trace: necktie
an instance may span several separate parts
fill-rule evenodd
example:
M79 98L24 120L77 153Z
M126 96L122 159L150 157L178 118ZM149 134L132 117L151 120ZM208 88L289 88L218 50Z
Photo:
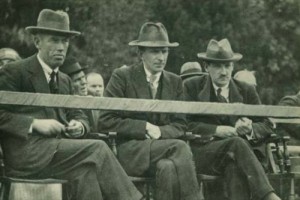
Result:
M57 94L58 92L58 86L57 77L57 73L54 71L53 70L50 76L50 79L49 84L50 92L53 94Z
M157 91L157 89L154 85L154 83L156 79L157 78L153 75L152 74L149 78L149 83L152 96L153 99L155 99Z
M221 95L222 90L223 89L219 88L217 90L217 98L220 103L227 103L227 101L225 97Z

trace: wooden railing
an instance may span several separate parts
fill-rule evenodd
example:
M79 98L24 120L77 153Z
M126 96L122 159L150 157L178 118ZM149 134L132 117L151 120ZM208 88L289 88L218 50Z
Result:
M26 93L16 92L0 91L0 104L7 105L25 105L32 106L55 107L85 109L108 110L122 111L143 112L168 113L202 114L203 115L221 115L244 116L272 117L276 118L295 119L300 118L300 107L282 106L258 105L252 105L236 103L217 103L195 102L160 100L139 99L119 98L96 97L64 95L59 95L36 93Z

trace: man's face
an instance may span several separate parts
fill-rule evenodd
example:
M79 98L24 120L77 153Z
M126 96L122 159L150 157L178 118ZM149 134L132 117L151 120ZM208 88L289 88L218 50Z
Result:
M156 73L162 72L166 65L169 51L169 48L167 47L145 47L144 51L141 52L141 57L145 67L153 74L158 74Z
M75 95L86 96L87 94L87 84L85 75L83 71L81 71L75 74L71 75L72 83L73 81L74 93Z
M39 51L39 55L40 55L42 60L53 69L62 65L65 59L69 44L69 38L65 36L46 34L39 34L37 35L36 35L34 40L36 46Z
M88 94L94 96L98 96L102 97L103 96L104 88L104 84L103 79L100 75L96 74L95 74L87 77L87 86Z
M216 62L212 62L208 64L206 68L211 78L213 83L219 87L222 87L228 84L231 79L231 77L233 69L233 62L220 63Z

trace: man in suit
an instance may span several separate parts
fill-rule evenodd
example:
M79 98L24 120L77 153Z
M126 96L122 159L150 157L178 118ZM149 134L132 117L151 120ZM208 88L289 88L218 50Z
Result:
M194 143L192 147L198 172L206 174L220 175L224 175L228 195L230 199L250 199L250 194L255 199L266 199L279 200L270 184L260 163L251 149L250 144L254 145L267 136L272 132L269 122L262 119L251 119L247 117L190 115L188 118L189 128L193 133L201 136L200 141ZM211 40L208 45L206 52L198 54L198 57L205 62L207 71L209 75L200 77L196 77L186 81L184 85L185 97L186 101L216 102L229 103L261 104L259 98L254 87L242 82L236 81L231 78L233 67L233 62L240 60L243 56L237 53L233 53L229 42L226 38L220 41Z
M186 122L184 116L176 114L143 113L121 112L108 112L100 113L98 128L103 131L118 131L118 156L121 164L129 175L134 176L156 176L156 191L157 199L164 200L186 200L199 199L199 191L192 160L192 155L187 144L183 141L176 139L183 135L186 128ZM132 66L124 66L115 70L104 92L104 96L109 97L148 99L177 100L182 100L183 95L182 82L179 76L164 70L167 60L169 48L178 46L178 43L170 43L168 37L167 32L163 24L148 22L141 27L138 40L130 42L129 45L138 47L138 53L143 63Z
M81 139L89 130L88 122L84 114L79 110L73 110L23 106L2 106L0 112L0 130L2 135L1 144L3 148L5 161L7 169L7 174L11 176L35 178L56 178L69 180L74 188L75 198L79 200L97 200L101 199L124 200L140 199L141 195L136 189L106 144L102 141ZM66 74L59 72L59 67L63 64L69 44L69 37L81 34L76 31L70 31L68 14L62 11L56 11L45 9L40 12L37 25L26 28L33 36L35 46L38 50L37 54L21 61L9 64L0 70L0 90L37 93L72 94L71 80Z

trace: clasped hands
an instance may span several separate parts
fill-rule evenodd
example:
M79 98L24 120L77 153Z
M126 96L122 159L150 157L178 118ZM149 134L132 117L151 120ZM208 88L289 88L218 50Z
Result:
M252 120L248 119L250 118L243 117L238 119L235 125L235 127L227 126L218 126L214 135L214 137L221 138L226 138L230 137L239 136L251 135L252 131L253 131L252 126Z
M56 120L52 119L34 119L32 123L32 130L42 135L50 137L51 136L57 136L60 134L64 133L67 137L72 138L77 138L81 137L84 133L83 128L83 124L82 126L81 122L75 120L71 120L66 126L62 124Z
M146 138L151 139L159 139L161 136L161 132L158 126L152 124L148 122L146 124Z

